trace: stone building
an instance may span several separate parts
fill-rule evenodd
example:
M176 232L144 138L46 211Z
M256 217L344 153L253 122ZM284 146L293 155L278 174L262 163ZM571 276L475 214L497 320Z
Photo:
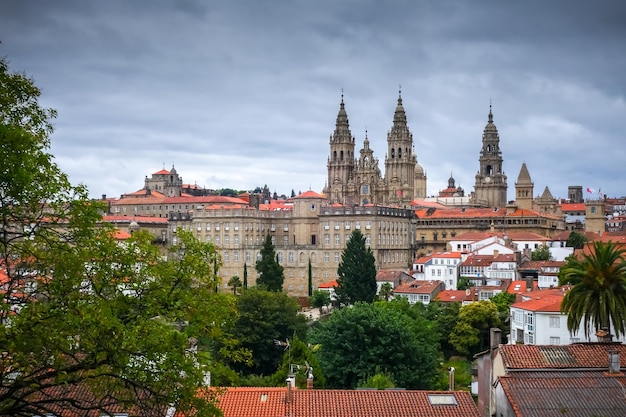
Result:
M394 115L392 128L387 135L387 153L385 157L385 171L383 176L379 166L379 160L375 157L366 133L363 146L357 157L355 153L355 139L350 130L348 117L342 95L334 132L330 138L330 153L327 164L328 176L327 183L323 191L330 202L349 205L383 204L388 205L409 206L414 199L426 197L426 175L423 168L417 163L412 134L408 127L406 114L402 102L401 94L399 95Z
M482 139L482 146L479 159L479 170L475 177L475 203L487 207L493 207L502 208L506 206L507 200L507 177L504 173L503 168L503 159L501 150L500 150L498 130L493 122L493 116L491 106L490 107L487 126L484 129Z

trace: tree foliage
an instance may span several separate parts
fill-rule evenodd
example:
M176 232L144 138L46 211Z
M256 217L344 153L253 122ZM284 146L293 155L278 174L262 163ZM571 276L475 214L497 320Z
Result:
M345 308L334 312L327 320L320 322L311 330L310 339L312 343L320 345L317 354L325 375L327 387L352 389L365 382L372 376L382 373L391 377L397 386L412 389L429 389L437 370L438 358L437 343L433 334L432 324L423 317L412 317L402 302L393 301L388 303L357 303L351 308Z
M304 339L307 329L307 320L305 316L298 313L300 306L297 300L281 292L264 291L258 288L251 288L243 292L237 299L237 304L239 316L234 326L233 335L240 342L241 346L249 350L252 354L252 360L250 364L234 364L235 368L245 374L271 375L276 371L282 360L283 348L275 344L275 340L282 341L297 335Z
M328 291L319 290L315 290L309 300L312 307L319 309L320 315L322 312L322 308L330 304L331 302L330 295Z
M579 233L575 231L572 231L568 237L566 244L567 247L572 247L575 249L582 249L587 242L588 240L585 236L584 234Z
M617 336L626 334L626 262L624 258L626 250L611 242L594 242L590 254L584 253L579 257L569 257L567 262L561 269L559 273L559 285L571 284L572 288L565 294L561 306L561 311L568 314L567 324L569 332L576 333L582 326L586 337L590 335L592 329L596 331L602 329L610 330L612 325Z
M392 298L393 298L393 289L392 285L388 282L384 282L381 286L379 294L379 297L381 300L388 301Z
M338 300L340 304L352 304L358 302L365 302L370 303L374 301L377 289L375 259L371 248L367 247L365 243L365 238L359 229L355 229L352 233L348 242L342 254L342 259L338 268L338 275L336 293Z
M235 315L234 305L213 291L218 281L213 268L218 254L211 244L197 242L190 233L180 232L178 246L165 258L148 233L137 232L123 243L116 241L113 227L101 223L103 207L90 199L84 186L74 186L54 162L49 150L54 111L38 106L39 89L23 74L11 73L5 60L0 59L0 241L0 265L6 278L0 309L0 371L0 416L23 416L57 414L79 407L107 412L120 405L147 410L174 405L181 411L195 410L198 416L218 414L214 404L196 396L215 355L211 350L196 352L196 340L227 338L218 323L228 323ZM92 401L75 404L77 390L90 393Z
M458 352L450 342L450 335L453 331L456 325L460 308L460 303L448 303L430 302L426 308L426 317L434 323L442 353L444 354L444 357L448 358Z
M233 275L228 282L228 284L232 289L233 287L233 294L236 295L237 295L237 289L243 285L241 280L238 275Z
M292 371L295 378L295 386L302 389L307 387L307 379L310 373L313 377L313 388L324 388L325 384L325 378L323 374L322 369L312 349L296 335L289 340L289 346L284 352L282 362L279 368L272 377L273 386L280 386L284 384L287 377Z
M552 256L549 249L547 245L540 245L542 246L538 246L535 250L531 252L531 260L534 261L547 261L552 259Z
M284 280L284 269L280 264L276 255L272 241L271 236L268 234L265 239L261 252L261 259L256 262L256 270L258 274L256 285L261 288L270 291L282 291L282 288Z
M459 353L465 354L471 356L484 350L489 347L490 327L501 327L501 321L496 304L488 300L479 301L461 307L459 311L457 322L450 336L450 342Z

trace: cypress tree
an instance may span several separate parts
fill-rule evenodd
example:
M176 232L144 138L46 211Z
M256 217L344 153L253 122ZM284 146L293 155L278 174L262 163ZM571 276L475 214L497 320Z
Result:
M259 274L256 283L258 287L265 289L269 291L274 291L278 292L282 291L282 287L284 280L284 268L280 265L272 243L271 236L268 234L265 239L261 252L261 259L256 264L256 270Z
M377 288L375 259L372 251L365 243L365 238L359 229L355 229L352 233L350 238L342 254L342 259L338 268L338 275L336 292L338 300L341 304L353 304L357 302L363 302L372 303L376 295Z

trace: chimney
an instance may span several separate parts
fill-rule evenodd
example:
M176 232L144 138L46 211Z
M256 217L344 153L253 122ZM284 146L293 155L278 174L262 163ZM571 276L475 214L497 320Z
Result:
M531 276L526 276L525 278L526 286L526 290L527 292L531 292L533 289L533 277Z
M609 356L609 374L619 374L620 372L620 356L619 351L610 351L608 352Z
M309 390L313 389L313 374L311 369L310 369L307 375L307 382L306 386L307 390Z
M292 397L293 395L292 389L295 384L295 375L292 373L290 373L287 378L286 380L287 386L287 391L285 401L287 403L292 403L293 401Z
M449 391L454 391L454 375L455 369L454 367L450 367L448 368L449 374Z
M491 350L493 350L497 348L501 343L501 330L498 328L490 328L490 346Z
M612 343L612 336L608 330L608 329L604 328L600 329L596 332L596 336L598 340L598 343Z

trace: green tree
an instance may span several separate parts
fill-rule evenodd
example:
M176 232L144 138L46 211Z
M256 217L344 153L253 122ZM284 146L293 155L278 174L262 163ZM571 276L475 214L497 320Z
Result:
M320 315L322 314L322 308L330 304L331 302L330 296L329 292L321 290L315 290L309 300L312 307L319 309Z
M438 340L445 358L449 358L458 352L450 342L450 335L453 331L456 325L461 305L458 303L447 303L431 302L426 307L426 318L435 323L435 328L437 332Z
M470 278L463 276L461 276L458 281L457 286L457 290L466 290L473 287L474 285Z
M573 231L572 231L569 236L566 242L566 246L568 247L572 247L575 249L582 249L587 242L589 240L584 236L586 235Z
M237 295L237 288L241 287L242 285L241 279L237 275L233 275L235 276L231 277L228 283L229 286L233 288L233 294L236 295Z
M552 259L552 256L549 249L546 245L541 245L531 252L531 260L534 261L547 261Z
M376 374L368 378L364 381L358 384L358 388L371 388L381 390L394 388L395 384L391 376L383 373L376 373Z
M571 284L572 288L565 294L561 306L561 311L568 314L567 324L569 332L576 333L582 326L586 337L590 335L591 330L610 329L612 325L617 336L626 335L626 262L624 258L626 250L611 242L594 242L590 254L584 253L579 258L570 257L559 273L559 285Z
M310 347L296 335L290 339L288 348L284 350L282 364L272 377L273 386L279 386L283 385L288 375L293 372L295 379L295 386L299 388L307 388L307 379L310 373L313 377L313 386L316 388L324 388L325 384L325 378L323 374L322 369L314 353Z
M305 316L299 313L300 306L297 300L281 292L268 291L257 288L251 288L237 297L237 306L239 315L232 332L235 339L239 341L242 346L252 352L252 360L250 364L238 363L233 364L234 368L240 371L244 374L271 375L276 371L282 360L283 348L275 344L276 340L283 341L296 335L302 338L306 337L307 327L307 320Z
M422 317L412 317L399 301L372 303L357 303L351 308L344 308L333 313L327 320L319 322L310 332L310 339L313 344L320 344L317 354L325 375L327 387L352 389L368 380L372 375L383 373L393 379L397 386L412 389L429 389L435 377L439 358L437 345L432 329L432 323Z
M243 288L245 291L248 287L248 278L247 265L248 264L244 263L243 278Z
M342 254L342 259L338 268L338 275L336 292L338 300L340 304L352 304L358 302L365 302L370 303L374 301L377 289L375 259L371 248L367 247L365 243L365 238L359 229L355 229L352 233L348 242Z
M270 235L268 234L265 239L261 252L261 259L258 260L256 264L256 270L258 273L258 277L256 283L258 287L271 291L282 291L282 287L284 280L284 268L281 266L275 253L274 246Z
M388 282L384 282L381 286L379 294L379 298L383 300L388 301L393 297L393 289L392 285Z
M469 304L460 308L457 322L450 336L450 342L459 353L465 354L471 356L484 350L489 347L490 328L495 327L500 327L501 323L496 304L488 300L485 300Z
M44 415L60 409L68 413L94 411L113 412L112 404L132 404L149 409L175 404L179 411L197 410L199 415L217 415L216 405L196 396L197 390L202 385L205 372L211 369L211 351L193 353L190 349L201 336L221 337L221 329L213 323L226 323L236 312L211 290L217 280L210 261L218 255L210 244L201 244L185 233L180 234L181 245L164 260L159 247L152 244L153 237L139 231L122 244L115 239L113 227L101 223L104 206L90 200L85 186L74 186L54 162L49 150L55 111L38 106L40 91L25 74L11 72L5 59L0 59L0 247L0 256L6 278L0 309L0 365L3 388L0 392L0 416ZM78 389L91 392L97 401L82 405L88 408L77 410L70 395ZM56 396L46 396L46 390L55 390Z

